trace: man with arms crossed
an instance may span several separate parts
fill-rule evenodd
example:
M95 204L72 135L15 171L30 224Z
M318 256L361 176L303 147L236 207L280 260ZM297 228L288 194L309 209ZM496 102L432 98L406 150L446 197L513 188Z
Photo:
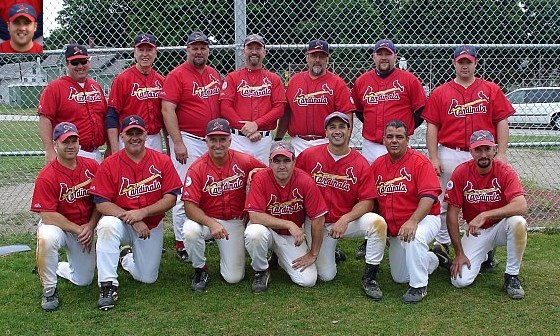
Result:
M324 126L329 143L312 147L305 150L298 156L296 166L309 173L321 191L329 210L325 220L326 224L323 233L323 242L316 263L319 279L326 281L332 280L336 276L335 250L337 243L337 239L363 237L367 236L366 263L362 286L367 296L375 300L380 300L383 296L376 279L378 269L383 257L387 234L387 226L385 220L380 216L371 212L376 194L370 167L366 159L358 152L348 146L351 133L351 124L347 114L340 112L333 112L324 119ZM310 228L307 221L305 229L309 241L311 235Z
M181 182L169 157L157 151L145 147L147 133L144 121L138 116L133 115L124 119L121 128L121 139L125 145L123 149L106 159L100 167L90 190L94 197L97 209L103 216L99 223L97 230L98 241L96 247L100 294L97 308L104 310L112 309L118 297L118 285L117 268L119 263L135 280L145 283L154 283L158 277L163 241L163 219L165 212L173 207L180 192ZM120 245L125 245L120 251Z
M270 276L267 254L268 250L272 249L278 257L279 264L288 274L293 282L303 287L311 287L315 285L317 278L317 269L315 263L320 250L323 236L325 215L327 211L327 207L319 190L312 178L305 172L295 166L295 151L292 145L282 141L271 144L269 168L258 172L254 175L245 204L245 209L249 214L250 221L245 231L245 246L252 260L251 265L255 272L252 287L254 293L266 292ZM312 241L310 248L305 240L304 225L306 216L310 221Z
M38 273L43 287L41 306L46 311L54 311L60 306L56 287L57 283L57 274L79 286L89 285L93 279L95 267L95 254L92 250L92 245L94 241L94 231L100 216L95 208L89 193L89 186L98 168L98 163L94 160L77 156L79 149L79 136L75 124L64 122L55 126L52 137L56 158L48 163L40 172L35 183L35 187L32 200L31 211L39 213L41 220L38 225L37 232L37 248L36 253ZM58 262L58 251L65 246L68 262Z
M244 234L245 226L244 207L248 177L253 169L266 167L263 163L248 155L229 148L231 143L231 129L226 119L214 119L209 122L206 131L206 141L208 152L195 161L188 171L186 176L182 199L185 205L185 211L188 217L183 227L185 245L192 262L195 272L190 288L195 291L203 291L210 280L207 269L205 253L205 239L215 238L220 252L220 272L225 281L229 283L237 283L244 278L245 264Z
M527 215L527 204L519 178L513 168L502 161L495 160L497 146L491 132L487 130L479 130L472 134L470 140L470 152L472 159L459 165L454 171L447 185L445 200L448 205L447 226L455 252L455 258L451 266L451 281L454 286L460 288L470 285L478 275L481 265L485 260L488 252L499 246L507 246L507 259L504 277L504 288L511 299L523 299L525 294L518 276L527 241L527 222L522 216ZM467 224L464 238L460 237L458 217L460 209Z
M166 129L169 134L170 153L175 169L184 183L187 170L194 161L207 151L205 140L205 131L209 121L219 117L219 97L221 85L221 77L215 69L207 65L210 51L210 42L207 36L200 32L194 32L187 37L186 48L187 60L173 70L167 75L162 94L159 96L162 100L162 112ZM173 209L173 223L176 246L176 257L183 262L189 261L189 257L184 247L182 229L184 223L186 219L183 202L179 199Z

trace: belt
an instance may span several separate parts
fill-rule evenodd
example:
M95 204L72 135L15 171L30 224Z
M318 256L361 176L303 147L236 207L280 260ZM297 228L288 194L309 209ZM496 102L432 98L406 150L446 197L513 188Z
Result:
M241 131L242 130L232 129L231 128L231 132L234 134L238 135L245 136ZM259 132L263 137L265 136L269 136L271 133L271 131L259 131Z
M302 139L307 141L311 141L320 139L324 139L325 138L324 136L312 135L298 135L296 136Z
M205 138L203 137L196 136L196 135L185 132L184 133L185 135L190 138L201 141L205 141Z
M458 151L462 151L469 152L470 150L470 148L468 147L455 147L455 150Z

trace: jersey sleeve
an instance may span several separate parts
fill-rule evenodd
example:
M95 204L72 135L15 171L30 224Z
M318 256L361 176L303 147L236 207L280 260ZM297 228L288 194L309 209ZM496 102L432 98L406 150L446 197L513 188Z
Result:
M186 177L181 200L185 201L189 201L199 205L201 200L202 194L202 175L200 171L202 165L192 165L187 171Z
M31 211L40 213L41 212L57 212L58 201L59 195L56 193L58 192L55 186L46 178L39 176L36 181L32 198L31 207Z
M431 164L425 159L418 163L417 170L417 188L419 196L424 195L431 195L437 198L442 192L440 185L439 180L436 173Z
M253 177L253 180L250 187L246 198L244 211L249 212L253 212L266 213L266 208L267 200L265 195L266 191L266 178L268 175L268 170L258 171Z
M183 94L182 89L181 79L178 75L178 71L171 71L167 76L163 84L163 90L160 95L161 100L169 101L177 106L180 102Z
M117 75L119 76L116 76L111 85L111 89L110 91L108 103L108 107L114 108L116 112L120 114L122 110L122 101L121 97L123 97L123 93L121 87L121 81L122 75Z
M509 203L516 197L521 195L525 195L525 193L519 178L517 174L511 166L505 165L503 172L505 176L506 183L504 189L504 195L507 203Z
M52 121L55 119L56 113L58 109L58 101L60 101L58 98L58 91L55 87L56 83L49 83L44 89L40 97L37 113L43 116Z
M312 178L304 174L299 178L305 178L306 183L305 192L305 205L307 216L311 219L315 219L324 215L328 212L328 209L319 188L315 183Z
M229 73L225 78L222 84L222 89L220 95L219 100L229 100L233 101L236 93L235 82L233 77L234 77L232 73Z
M441 126L440 112L439 109L441 106L441 97L440 92L442 88L440 87L435 89L427 100L426 105L422 113L422 118L428 122L440 128Z
M367 164L363 166L359 186L359 201L368 200L377 198L377 192L375 186L375 181L372 169L371 169Z
M360 96L361 84L362 80L360 76L356 81L351 91L351 95L355 106L356 112L363 112L364 108L363 103Z
M111 163L115 160L105 160L100 166L95 175L93 180L89 191L92 195L100 197L111 202L115 202L115 196L117 185L116 181L114 182L111 177Z
M503 93L499 86L493 83L492 83L494 94L493 104L494 112L492 117L493 119L493 123L496 124L514 114L515 110L507 98Z
M462 187L464 184L464 180L461 178L467 174L464 168L464 165L459 165L453 172L449 181L446 186L444 201L445 202L458 208L462 208L464 200Z
M182 182L175 168L174 167L170 158L164 154L156 153L156 154L161 156L164 160L163 159L164 175L162 181L162 193L165 194L171 193L176 190L182 188Z
M335 92L335 110L340 112L347 113L345 114L352 113L356 109L349 89L343 79L337 77L337 84L338 88Z
M412 78L410 87L411 91L411 98L412 110L415 111L426 105L426 97L424 89L419 79L413 75L410 76L414 78Z

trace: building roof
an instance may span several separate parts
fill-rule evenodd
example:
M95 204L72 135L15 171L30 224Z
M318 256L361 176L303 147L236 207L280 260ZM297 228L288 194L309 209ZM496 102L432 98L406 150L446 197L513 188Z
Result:
M29 76L33 75L33 68L39 69L39 65L35 62L21 62L19 63L14 63L6 64L0 67L0 79L4 80L11 79L18 79L24 76Z

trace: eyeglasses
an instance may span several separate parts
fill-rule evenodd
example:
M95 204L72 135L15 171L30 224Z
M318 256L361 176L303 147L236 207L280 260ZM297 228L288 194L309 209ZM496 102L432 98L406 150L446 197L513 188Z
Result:
M80 60L73 60L68 62L73 66L78 66L79 64L84 65L85 65L90 61L87 59L84 59Z

